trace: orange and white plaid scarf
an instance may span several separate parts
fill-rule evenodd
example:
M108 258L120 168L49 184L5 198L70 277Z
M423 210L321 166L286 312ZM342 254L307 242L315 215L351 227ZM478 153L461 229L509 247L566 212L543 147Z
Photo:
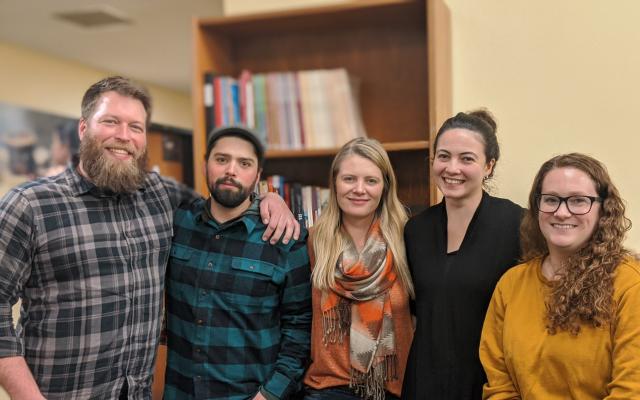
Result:
M325 345L342 341L349 328L351 376L350 387L355 389L357 394L367 399L381 400L385 399L385 382L397 379L397 357L389 292L397 277L393 265L393 257L384 240L380 231L380 223L377 219L372 226L362 251L359 254L353 241L349 240L343 252L338 259L335 274L336 283L332 290L323 292L321 303L323 318L323 341Z

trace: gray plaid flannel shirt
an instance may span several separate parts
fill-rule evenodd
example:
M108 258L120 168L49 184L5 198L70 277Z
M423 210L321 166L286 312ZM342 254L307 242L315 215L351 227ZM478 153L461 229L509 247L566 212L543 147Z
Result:
M153 173L149 173L142 188L132 194L119 195L102 191L83 178L71 167L60 175L27 183L13 189L0 200L0 357L24 356L43 394L49 399L117 399L126 380L130 399L150 399L153 369L160 328L165 269L171 246L173 213L181 199L194 193ZM19 297L23 300L19 326L13 329L11 307Z

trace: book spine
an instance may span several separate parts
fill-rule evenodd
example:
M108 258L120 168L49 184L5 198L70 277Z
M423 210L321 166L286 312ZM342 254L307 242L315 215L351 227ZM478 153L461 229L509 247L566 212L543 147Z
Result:
M240 111L241 104L240 103L239 85L236 79L231 78L230 81L231 103L231 108L230 106L232 116L231 119L233 125L241 124L242 122Z
M304 226L304 212L302 194L302 187L300 183L292 183L292 201L293 205L292 210L294 216L301 225Z
M207 72L204 74L203 97L204 108L205 122L205 136L208 136L210 132L214 129L215 125L214 118L214 93L213 82L214 76L212 72Z
M295 111L297 114L297 118L299 130L299 148L303 149L307 147L306 145L304 125L302 104L299 77L299 73L293 73L293 81L295 96Z
M214 126L219 127L224 125L224 120L223 97L222 76L215 76L213 81L214 91L214 105L213 103L214 111Z
M255 117L255 111L254 90L252 76L250 71L244 70L241 74L239 82L240 86L240 99L241 103L240 107L241 113L241 123L250 128L256 128Z
M256 132L259 138L264 145L267 145L268 129L268 125L266 105L266 87L265 76L262 74L255 74L252 79L253 83L254 103L254 117Z

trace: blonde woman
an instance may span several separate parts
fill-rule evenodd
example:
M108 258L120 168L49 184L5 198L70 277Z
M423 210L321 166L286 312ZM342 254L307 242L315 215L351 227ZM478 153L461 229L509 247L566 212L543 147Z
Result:
M373 399L377 400L397 398L400 394L405 365L413 334L409 303L414 294L406 259L402 235L407 215L396 194L397 184L388 156L380 144L373 139L357 138L344 145L332 163L329 182L330 196L327 206L310 236L310 248L313 294L312 363L305 376L306 393L304 399Z
M529 198L529 207L521 228L524 263L507 271L496 286L485 320L480 345L480 357L488 378L483 397L487 399L582 399L640 399L640 266L623 246L624 235L630 226L622 199L603 165L588 155L574 153L555 157L543 164L534 181Z

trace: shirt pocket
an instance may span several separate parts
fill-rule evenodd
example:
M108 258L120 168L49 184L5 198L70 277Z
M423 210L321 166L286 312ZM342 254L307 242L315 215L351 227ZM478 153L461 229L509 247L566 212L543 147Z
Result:
M180 283L192 287L197 287L198 278L200 273L198 264L199 258L194 250L186 246L178 244L173 244L171 248L167 273L170 282Z
M280 278L280 272L275 265L261 261L242 258L233 258L231 264L231 271L234 277L233 282L233 286L228 288L229 291L225 291L224 294L228 301L239 305L255 307L263 309L275 307L279 303L280 285L283 279Z
M179 244L173 244L172 248L170 253L171 257L182 261L187 261L191 259L193 252L193 250L189 248Z

